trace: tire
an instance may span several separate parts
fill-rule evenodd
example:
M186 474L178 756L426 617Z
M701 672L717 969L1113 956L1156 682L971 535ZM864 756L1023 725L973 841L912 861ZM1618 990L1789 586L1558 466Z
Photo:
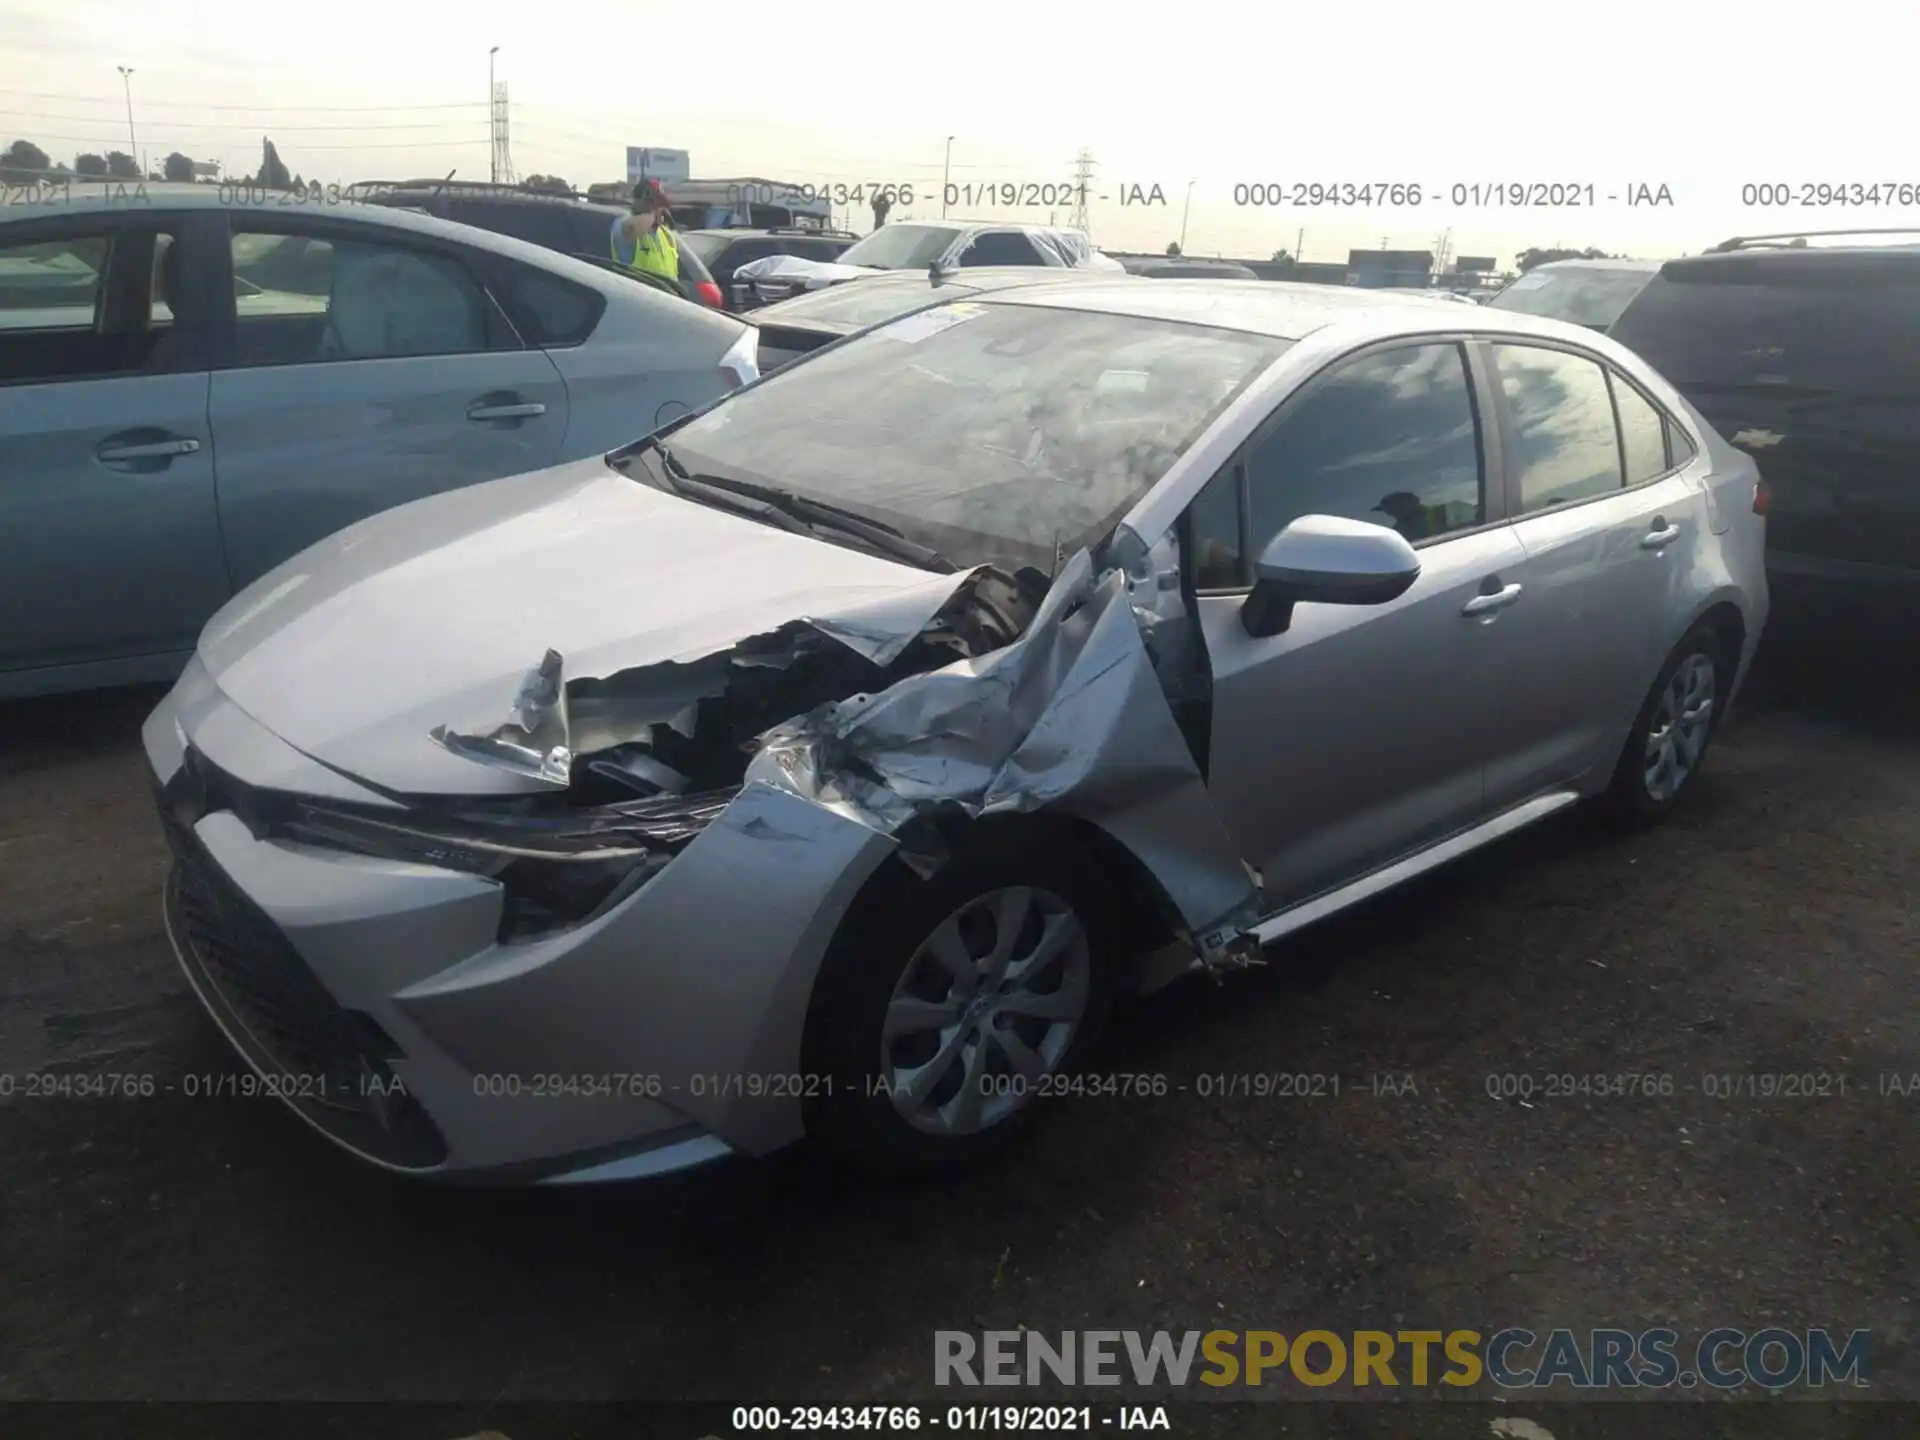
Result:
M807 1115L808 1135L879 1170L939 1169L974 1161L1006 1145L1031 1122L1050 1078L1070 1074L1095 1047L1110 1011L1120 938L1118 897L1098 865L1069 845L1044 846L1037 836L1007 838L956 858L927 881L903 886L845 928L826 960L809 1009L805 1070L815 1077ZM1032 964L1037 940L1049 932L1059 937L1025 989L1017 983L1024 962ZM968 982L934 957L937 949L956 959L956 944L974 964ZM1005 987L993 985L989 967L1000 956ZM1004 928L1012 931L1011 952L997 944ZM1029 1064L1023 1076L1012 1057L1021 1052Z
M1724 643L1712 629L1702 625L1690 632L1672 652L1637 714L1608 789L1601 797L1600 810L1604 817L1621 827L1636 828L1662 821L1687 793L1705 760L1733 676Z

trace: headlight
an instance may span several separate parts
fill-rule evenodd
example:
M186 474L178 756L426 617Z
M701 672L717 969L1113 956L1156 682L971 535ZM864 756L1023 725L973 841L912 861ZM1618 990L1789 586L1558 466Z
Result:
M528 939L579 924L648 881L725 809L739 791L734 788L694 795L665 796L582 809L471 809L409 813L402 819L304 801L297 802L275 829L281 838L331 849L460 871L495 879L506 892L499 937L504 940Z

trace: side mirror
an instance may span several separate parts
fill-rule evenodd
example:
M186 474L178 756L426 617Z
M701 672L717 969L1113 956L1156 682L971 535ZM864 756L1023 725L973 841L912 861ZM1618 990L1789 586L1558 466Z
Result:
M1406 538L1391 528L1346 518L1312 514L1297 518L1270 541L1257 563L1255 584L1240 612L1244 627L1251 636L1262 637L1284 633L1290 625L1295 604L1376 605L1402 596L1420 575L1420 559Z

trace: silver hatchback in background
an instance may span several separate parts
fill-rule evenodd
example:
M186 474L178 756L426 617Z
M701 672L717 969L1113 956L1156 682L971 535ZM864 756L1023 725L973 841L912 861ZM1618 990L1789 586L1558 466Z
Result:
M46 203L0 213L0 532L9 537L0 582L0 697L175 678L205 621L239 589L320 537L376 511L441 491L605 452L756 377L753 334L732 320L538 246L323 191L262 192L242 185L48 185Z
M175 861L167 922L192 987L237 1048L317 1130L382 1167L445 1178L558 1182L636 1177L815 1137L891 1163L965 1161L1013 1134L1049 1083L1087 1060L1114 994L1235 967L1299 927L1585 799L1625 821L1658 820L1685 797L1767 620L1758 474L1660 376L1603 336L1543 319L1323 286L1125 280L1009 289L927 307L829 348L620 453L434 498L359 523L262 578L209 625L194 663L144 731Z

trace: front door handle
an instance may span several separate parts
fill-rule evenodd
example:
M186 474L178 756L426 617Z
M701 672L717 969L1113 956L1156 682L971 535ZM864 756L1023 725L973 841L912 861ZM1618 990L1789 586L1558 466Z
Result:
M1476 595L1463 606L1462 614L1471 617L1491 613L1509 606L1519 598L1523 587L1518 582L1492 592Z
M1679 527L1667 523L1664 517L1656 517L1653 523L1654 528L1639 541L1640 547L1647 550L1657 550L1671 543L1679 537L1681 532Z
M97 458L104 463L120 463L144 460L165 459L197 453L201 447L198 439L179 437L140 443L114 444L110 442L101 445L96 452Z
M546 413L546 404L538 402L519 402L515 403L478 403L469 408L466 413L469 420L477 422L515 420L538 417Z

